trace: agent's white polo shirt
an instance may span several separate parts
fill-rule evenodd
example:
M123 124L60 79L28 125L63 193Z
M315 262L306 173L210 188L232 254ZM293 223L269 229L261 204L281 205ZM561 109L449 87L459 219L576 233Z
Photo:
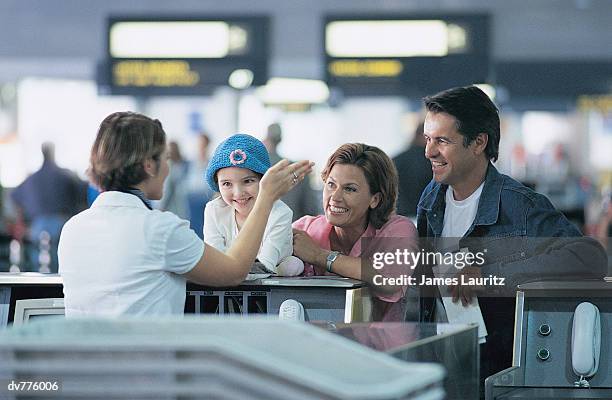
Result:
M186 279L181 275L190 271L200 259L204 250L204 244L189 227L189 223L168 212L148 209L139 198L134 195L115 191L101 193L91 207L70 219L63 228L58 247L59 271L63 279L66 311L67 316L167 315L183 313L186 293Z

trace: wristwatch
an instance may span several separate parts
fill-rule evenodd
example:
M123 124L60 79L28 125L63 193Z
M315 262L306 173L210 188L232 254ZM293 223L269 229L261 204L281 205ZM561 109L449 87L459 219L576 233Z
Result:
M333 262L337 259L340 254L340 252L336 251L331 251L328 255L326 259L326 268L328 272L332 272L332 266Z

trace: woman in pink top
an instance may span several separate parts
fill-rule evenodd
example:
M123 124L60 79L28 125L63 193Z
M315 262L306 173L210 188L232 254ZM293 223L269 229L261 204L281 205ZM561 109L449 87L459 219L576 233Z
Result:
M330 157L322 173L324 183L323 200L324 215L303 217L293 223L294 231L294 254L305 262L304 275L322 275L331 273L368 282L374 293L374 318L380 320L403 320L403 299L407 286L401 281L392 282L382 278L398 278L410 276L414 267L403 258L397 261L387 259L383 267L378 262L375 269L372 260L380 260L376 253L394 254L417 251L417 232L413 223L407 218L395 214L398 186L398 175L392 160L379 148L364 144L354 143L341 145Z

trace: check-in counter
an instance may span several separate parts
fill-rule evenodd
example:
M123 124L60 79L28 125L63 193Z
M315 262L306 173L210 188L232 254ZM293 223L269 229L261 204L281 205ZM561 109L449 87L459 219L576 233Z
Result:
M272 318L222 318L210 316L180 318L175 317L125 317L113 319L57 319L41 320L0 331L0 361L0 383L9 379L57 383L46 392L11 393L0 384L0 398L10 400L39 397L59 399L211 399L244 400L336 400L357 399L380 400L441 400L445 398L442 383L445 373L441 366L430 363L408 363L363 346L305 323L293 323Z
M45 274L30 272L22 273L0 273L0 328L4 327L10 322L12 322L15 310L16 300L50 298L56 298L63 297L62 284L62 278L56 274Z
M239 314L277 314L281 303L287 299L295 299L304 305L307 320L327 320L341 322L369 321L371 310L367 286L362 281L339 277L271 277L246 282L236 287L222 287L212 288L187 282L186 313ZM13 320L16 300L24 299L57 298L63 297L62 282L61 276L54 274L26 273L0 273L0 327L5 326Z
M612 399L612 393L612 298L612 282L607 281L555 282L528 283L518 287L516 302L513 366L487 378L485 384L486 400L549 399Z
M330 322L315 322L313 324L343 337L357 342L367 347L386 353L398 359L409 362L434 362L443 365L446 370L446 377L444 383L446 398L450 400L477 400L479 396L479 356L478 329L477 325L408 322L402 323L363 323L341 324Z
M370 320L371 308L368 288L363 282L349 278L321 276L322 277L273 277L244 282L239 287L215 288L210 288L199 285L188 283L186 307L186 313L239 314L277 314L283 301L290 299L298 300L304 307L306 320L328 320L338 322L361 322Z

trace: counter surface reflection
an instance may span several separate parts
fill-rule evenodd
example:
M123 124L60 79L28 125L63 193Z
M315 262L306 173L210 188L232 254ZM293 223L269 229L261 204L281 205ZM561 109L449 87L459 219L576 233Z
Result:
M388 353L394 357L409 362L433 362L442 364L447 369L447 376L444 384L448 399L478 399L479 393L479 357L478 330L476 325L469 325L430 323L362 323L342 324L325 321L314 321L314 325L376 350Z

